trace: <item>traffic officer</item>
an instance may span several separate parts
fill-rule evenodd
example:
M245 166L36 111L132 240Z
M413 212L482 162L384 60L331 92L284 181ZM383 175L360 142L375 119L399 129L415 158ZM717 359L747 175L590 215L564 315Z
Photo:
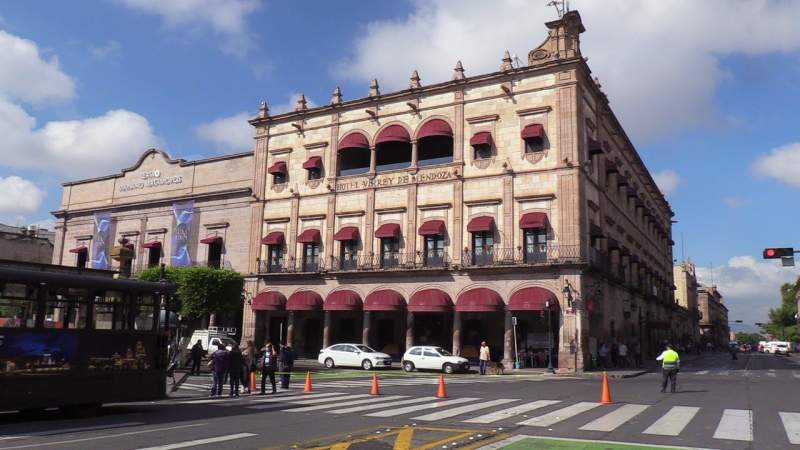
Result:
M662 385L661 392L665 393L668 382L670 382L672 394L676 392L677 374L679 370L680 361L679 354L674 349L672 345L668 344L667 343L666 348L656 359L658 361L662 361Z

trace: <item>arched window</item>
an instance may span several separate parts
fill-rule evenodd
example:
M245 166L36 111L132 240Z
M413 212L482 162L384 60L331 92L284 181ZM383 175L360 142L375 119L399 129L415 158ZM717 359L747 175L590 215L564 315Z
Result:
M405 128L399 125L391 125L382 130L376 139L376 172L386 171L406 168L411 165L412 151L409 134Z
M418 166L424 166L449 163L453 161L453 133L451 128L446 121L439 119L434 119L425 123L420 130L418 134Z
M343 176L360 174L368 172L370 167L370 148L368 139L362 134L357 132L349 134L339 143L338 150L338 176Z

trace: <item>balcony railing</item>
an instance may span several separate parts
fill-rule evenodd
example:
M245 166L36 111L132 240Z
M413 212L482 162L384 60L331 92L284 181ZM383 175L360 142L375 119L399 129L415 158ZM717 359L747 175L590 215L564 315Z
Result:
M532 248L509 248L487 247L476 249L466 249L462 256L462 264L467 267L474 267L524 265L545 265L577 262L581 261L579 245L543 245Z

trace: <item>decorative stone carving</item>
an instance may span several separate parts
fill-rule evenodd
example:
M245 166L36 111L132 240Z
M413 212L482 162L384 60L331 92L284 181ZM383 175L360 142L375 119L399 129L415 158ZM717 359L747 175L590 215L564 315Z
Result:
M541 151L530 153L523 153L523 157L528 163L535 164L543 160L547 156L548 150Z
M307 111L307 102L305 96L301 93L298 98L296 103L295 110L296 112Z
M379 85L377 79L373 79L370 85L369 97L376 97L380 96Z
M473 159L472 161L472 165L477 168L483 170L489 168L494 163L495 159L494 155L493 157L489 158Z
M312 180L307 180L306 183L307 186L312 189L316 189L322 183L322 179L316 179Z
M453 80L464 80L465 78L465 72L461 61L459 60L456 65L454 69Z
M334 106L341 105L342 103L342 94L341 90L339 86L337 86L333 92L332 95L331 99L330 104Z
M287 188L288 184L289 183L283 183L279 184L273 184L271 187L272 191L277 193L281 193L282 192Z
M509 71L513 69L513 66L512 59L508 50L506 49L504 52L503 58L502 59L502 63L500 67L500 71Z
M414 70L411 75L410 80L409 88L413 90L414 89L418 89L422 87L420 80L421 80L418 74L418 70Z
M528 55L528 64L532 66L539 65L556 60L580 57L579 35L585 31L580 15L577 11L568 11L560 19L545 23L549 30L547 39L540 45L536 48L530 51Z

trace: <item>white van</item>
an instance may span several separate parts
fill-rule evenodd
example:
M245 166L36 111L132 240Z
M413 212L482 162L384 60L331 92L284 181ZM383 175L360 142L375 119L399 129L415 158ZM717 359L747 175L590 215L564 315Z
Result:
M190 350L199 339L203 348L209 355L215 352L220 346L224 346L229 352L234 346L238 346L237 342L225 333L216 328L212 327L208 329L195 330L186 345L187 350Z
M781 341L773 341L768 343L768 353L775 355L779 355L780 354L785 355L789 355L791 350L791 346L789 342Z

